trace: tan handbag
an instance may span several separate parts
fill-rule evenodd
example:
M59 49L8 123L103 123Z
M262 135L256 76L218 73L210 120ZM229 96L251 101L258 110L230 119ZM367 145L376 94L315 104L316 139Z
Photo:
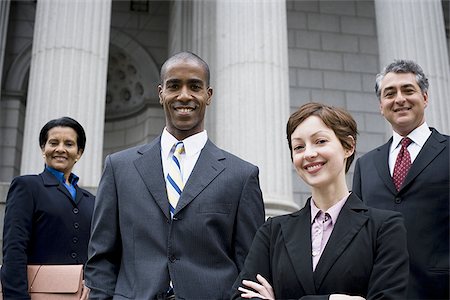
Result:
M83 265L28 265L28 280L29 292L32 300L70 300L75 299L79 300L81 298L82 290ZM0 300L3 298L1 293Z

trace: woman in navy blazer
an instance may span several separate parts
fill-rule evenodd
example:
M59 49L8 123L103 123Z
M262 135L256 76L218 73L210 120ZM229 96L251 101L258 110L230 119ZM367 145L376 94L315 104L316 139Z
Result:
M6 201L3 238L3 264L1 270L1 279L3 294L3 299L29 299L27 273L27 264L84 264L87 259L87 247L90 234L91 218L94 205L94 196L77 185L78 177L72 173L73 166L81 157L85 148L86 138L83 127L74 119L67 117L63 117L48 122L40 131L39 141L45 163L45 168L43 172L37 175L27 175L14 178L11 184Z
M406 245L406 233L401 215L397 213L366 207L358 197L348 191L345 175L354 159L357 130L356 122L345 110L317 103L307 103L290 116L287 126L287 137L293 163L298 175L311 187L312 195L308 200L304 208L292 214L270 218L259 230L254 239L243 269L233 286L234 298L292 299L405 299L408 280L408 255Z

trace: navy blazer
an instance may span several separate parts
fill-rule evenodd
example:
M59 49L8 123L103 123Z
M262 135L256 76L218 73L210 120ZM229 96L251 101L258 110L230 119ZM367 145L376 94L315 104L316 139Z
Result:
M128 149L108 156L98 190L92 225L92 236L89 246L89 258L85 270L86 285L91 288L90 299L152 299L165 295L169 287L169 277L172 281L177 299L229 299L233 282L238 275L257 229L264 221L264 209L258 176L258 168L217 147L209 139L204 147L180 197L173 219L170 218L166 186L162 167L160 137L148 144Z
M410 256L410 275L408 293L408 299L449 299L449 225L449 204L450 200L449 193L450 188L449 175L449 136L440 134L437 130L432 128L432 133L414 161L406 177L405 182L398 192L395 187L390 174L388 162L390 146L392 142L392 138L385 144L375 149L358 159L356 163L353 184L353 191L369 206L401 212L404 216L408 237L408 248Z
M406 234L402 218L399 213L369 208L352 192L348 198L337 219L328 242L313 273L312 266L312 252L310 198L301 210L291 214L271 218L258 230L242 270L233 287L234 299L240 299L241 292L237 290L243 279L256 281L256 275L260 274L267 279L273 288L276 299L328 299L330 294L339 293L363 297L367 299L405 299L408 276L408 256L406 242Z
M52 174L47 170L40 174L20 176L13 179L8 192L6 203L3 238L3 264L1 270L1 279L4 299L29 299L26 268L27 264L84 264L87 259L87 248L89 239L91 219L94 206L94 195L76 185L76 199L74 200L65 186Z

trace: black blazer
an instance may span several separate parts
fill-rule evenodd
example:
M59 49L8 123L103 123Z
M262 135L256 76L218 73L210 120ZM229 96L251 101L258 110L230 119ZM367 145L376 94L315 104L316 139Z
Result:
M233 287L234 299L239 299L241 293L237 290L243 279L256 280L256 275L260 274L267 279L273 287L276 299L327 299L331 293L341 293L361 296L367 299L405 299L408 276L408 254L406 248L406 232L400 214L366 207L358 197L352 193L343 207L335 224L333 231L314 272L312 270L311 221L310 198L303 209L294 213L269 219L257 232L243 269Z
M3 264L1 270L1 279L4 299L29 299L27 284L26 264L84 264L87 259L87 247L89 238L92 213L94 205L94 195L76 185L76 200L74 201L66 188L53 174L46 170L38 175L29 175L16 177L12 182L7 196L5 213L3 239Z
M392 138L385 144L364 155L356 161L353 183L353 192L359 196L369 206L397 211L403 214L408 236L408 248L410 256L410 275L408 293L408 299L449 299L449 203L450 199L449 194L450 187L449 176L449 136L442 135L436 130L432 128L432 133L413 163L406 177L405 182L401 189L397 192L391 177L388 164L389 150Z

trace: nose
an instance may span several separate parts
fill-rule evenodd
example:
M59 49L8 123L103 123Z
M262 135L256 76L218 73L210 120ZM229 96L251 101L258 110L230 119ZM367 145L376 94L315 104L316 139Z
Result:
M305 147L304 155L305 159L310 160L316 157L317 156L317 152L314 147Z
M59 143L56 148L55 150L58 152L65 152L66 150L63 143Z
M406 101L406 98L401 91L399 91L396 96L395 98L395 102L398 103L402 103Z
M177 98L181 101L187 101L192 99L192 95L191 95L189 90L187 86L183 86L180 91L180 93Z

